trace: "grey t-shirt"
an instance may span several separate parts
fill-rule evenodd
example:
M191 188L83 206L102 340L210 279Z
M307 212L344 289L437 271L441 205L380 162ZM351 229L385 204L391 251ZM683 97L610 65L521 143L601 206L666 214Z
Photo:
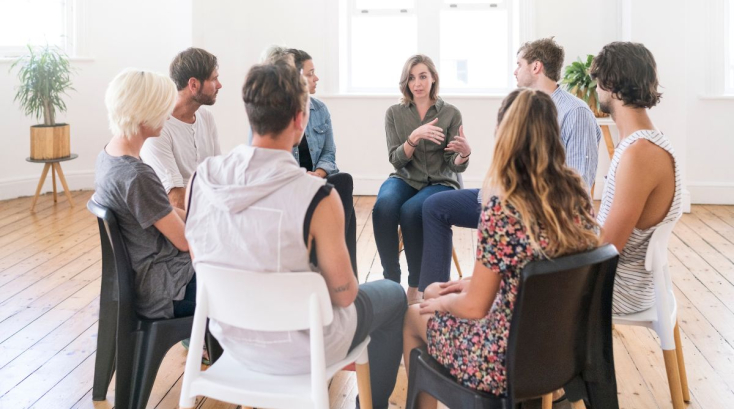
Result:
M191 259L188 253L179 251L153 224L173 211L163 186L152 168L138 159L130 156L115 157L110 155L104 149L98 156L96 164L94 200L112 211L116 217L135 272L135 289L136 293L135 306L137 314L147 318L173 318L173 300L183 300L186 286L192 278L194 273Z

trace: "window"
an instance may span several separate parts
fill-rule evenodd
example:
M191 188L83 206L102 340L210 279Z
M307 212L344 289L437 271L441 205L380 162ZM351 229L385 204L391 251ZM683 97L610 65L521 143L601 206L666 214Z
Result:
M340 27L340 83L343 93L396 93L403 63L413 54L422 53L432 58L440 74L442 93L501 93L515 86L513 75L515 60L515 53L520 44L519 13L521 0L343 0Z
M81 32L84 0L3 0L0 16L0 57L15 57L25 53L27 44L37 45L46 44L58 46L71 56L80 55L82 47L80 43L82 39Z
M725 74L726 78L725 83L725 94L734 95L734 1L729 1L726 5L726 10L725 14L727 35L726 36L725 59Z

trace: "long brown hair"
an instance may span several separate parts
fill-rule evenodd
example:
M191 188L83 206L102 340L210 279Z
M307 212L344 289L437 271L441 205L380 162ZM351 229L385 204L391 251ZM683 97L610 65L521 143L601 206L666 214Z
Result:
M408 105L413 101L413 95L408 85L411 69L418 64L424 64L428 69L434 81L431 87L429 94L430 100L434 101L438 98L439 82L439 76L435 65L429 56L418 54L410 57L405 63L400 78L399 87L402 94L401 104Z
M491 194L498 194L505 205L509 204L516 209L528 232L532 246L549 257L582 251L599 244L599 237L587 226L598 226L591 214L592 204L581 177L565 164L565 151L560 139L560 133L555 105L549 95L541 91L526 89L518 89L505 98L511 100L498 129L493 159L484 182L484 193L483 204L487 202ZM540 228L549 243L543 250L539 245ZM503 101L503 108L508 105Z

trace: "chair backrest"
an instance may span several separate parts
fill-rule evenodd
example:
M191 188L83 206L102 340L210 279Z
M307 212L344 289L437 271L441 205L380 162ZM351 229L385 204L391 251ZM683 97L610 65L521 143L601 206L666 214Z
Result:
M457 173L457 179L460 189L464 189L464 184L463 177L462 173Z
M266 273L252 272L217 266L205 263L197 263L195 267L197 274L197 307L206 305L206 313L208 317L223 323L242 328L260 331L285 331L310 329L312 324L311 307L314 297L323 326L330 324L333 319L333 311L328 291L323 276L313 272ZM199 295L207 298L199 303Z
M587 380L614 380L611 323L612 294L618 254L614 246L608 244L591 251L549 260L531 262L523 269L510 330L507 364L509 397L515 401L525 400L558 389L580 375Z
M134 285L134 273L126 247L120 229L113 212L107 208L97 203L93 196L87 203L88 210L98 218L102 252L102 290L101 294L102 302L108 302L113 301L117 303L118 311L118 331L123 332L131 331L135 329L139 320L134 307L135 294Z
M657 321L652 324L658 334L672 334L675 325L677 314L677 304L668 265L668 243L673 230L681 215L680 213L676 218L657 227L653 233L649 242L645 260L645 270L652 272L656 302ZM663 349L674 349L675 345L673 340L666 336L661 336L660 339Z

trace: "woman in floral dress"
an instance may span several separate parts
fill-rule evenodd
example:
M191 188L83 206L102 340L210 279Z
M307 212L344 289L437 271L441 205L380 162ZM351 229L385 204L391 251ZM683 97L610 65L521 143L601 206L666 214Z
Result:
M412 348L427 345L429 353L449 371L462 385L497 395L504 395L507 389L506 368L507 342L522 268L529 262L588 250L598 245L597 227L592 212L592 205L581 178L574 170L565 165L565 152L560 140L555 106L548 94L528 89L518 89L506 97L500 109L494 157L483 186L483 208L478 229L477 257L472 279L437 284L427 290L426 295L438 295L408 309L404 329L404 354L407 364ZM436 401L427 394L421 394L418 407L435 409Z

